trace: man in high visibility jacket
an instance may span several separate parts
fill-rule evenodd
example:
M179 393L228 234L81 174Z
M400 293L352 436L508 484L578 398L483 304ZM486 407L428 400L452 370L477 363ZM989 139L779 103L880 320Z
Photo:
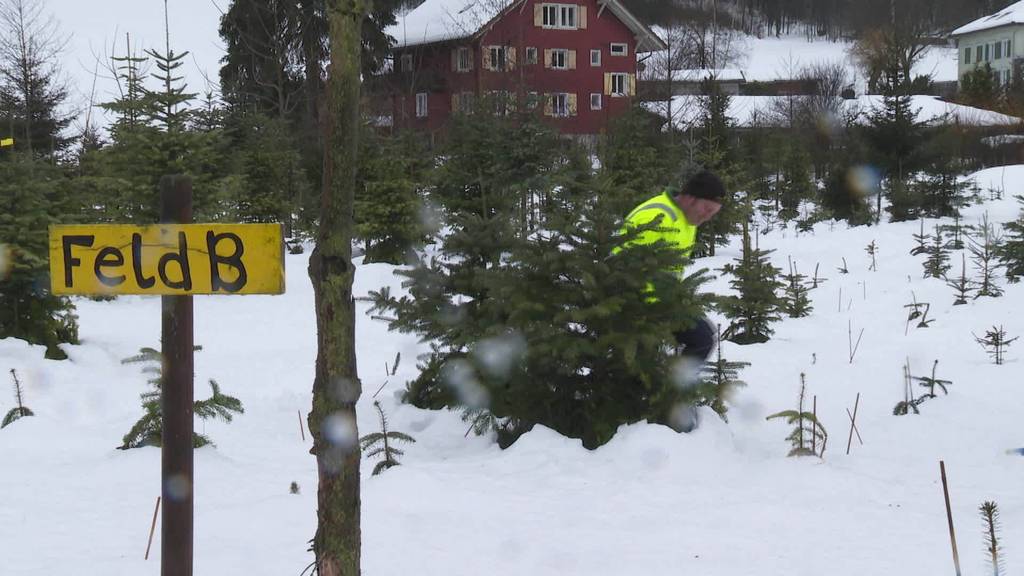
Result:
M661 218L656 228L641 232L630 244L652 244L660 240L689 256L695 243L698 227L713 218L720 211L726 192L724 184L714 173L705 170L698 173L688 180L682 188L674 194L667 191L642 203L629 213L625 220L625 227L638 227L652 223L657 218ZM693 327L675 334L676 342L684 348L682 355L694 359L698 366L704 363L715 346L716 332L712 325L705 317ZM674 272L682 274L682 269Z

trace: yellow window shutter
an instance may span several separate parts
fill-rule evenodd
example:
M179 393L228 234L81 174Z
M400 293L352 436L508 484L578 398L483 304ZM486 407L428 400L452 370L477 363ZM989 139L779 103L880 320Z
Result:
M471 47L467 47L468 55L468 70L471 71L474 69L475 63L475 48Z
M459 112L459 95L453 92L451 100L451 110L453 114Z
M538 3L534 5L534 22L536 27L543 27L543 4Z
M572 70L576 69L577 54L577 50L569 50L567 58L567 65L568 69Z
M458 71L458 64L459 48L457 47L452 49L451 58L451 67L452 71Z
M518 62L517 59L517 49L514 47L508 47L507 50L506 60L509 70L514 70Z
M578 5L578 29L587 29L587 6L583 5Z
M483 46L482 62L482 66L484 70L493 70L492 66L491 57L491 46Z
M552 66L552 49L544 49L544 67L550 69Z
M604 95L611 95L612 87L612 73L604 73Z
M570 116L577 116L577 94L571 92L568 96L568 111Z
M553 110L552 95L548 93L543 93L544 103L544 116L553 116Z
M629 96L636 96L636 78L635 74L628 74L628 85L627 92Z

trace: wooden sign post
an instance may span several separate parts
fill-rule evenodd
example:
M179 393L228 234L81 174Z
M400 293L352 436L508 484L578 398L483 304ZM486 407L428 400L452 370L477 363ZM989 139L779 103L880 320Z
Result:
M147 226L113 225L52 225L49 242L51 285L53 294L113 295L118 294L150 294L162 296L162 378L161 385L162 435L162 471L161 576L191 576L193 572L193 352L193 295L281 294L285 291L283 234L281 224L192 224L192 184L187 176L164 176L160 182L161 202L160 224Z

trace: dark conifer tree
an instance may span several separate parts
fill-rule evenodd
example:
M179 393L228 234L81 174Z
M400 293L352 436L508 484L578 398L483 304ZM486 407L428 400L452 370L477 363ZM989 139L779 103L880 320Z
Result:
M755 249L752 245L748 227L743 225L743 247L741 256L732 264L727 265L721 270L733 276L730 285L737 294L717 298L716 306L732 321L723 334L724 338L738 344L762 343L769 340L774 331L771 327L772 323L780 319L780 310L784 302L776 291L784 287L779 278L780 270L770 263L769 255L774 251Z

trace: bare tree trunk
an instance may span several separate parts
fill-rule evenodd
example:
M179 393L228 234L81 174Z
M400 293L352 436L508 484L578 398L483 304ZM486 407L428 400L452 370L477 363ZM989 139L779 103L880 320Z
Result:
M316 456L318 468L318 528L313 542L319 576L357 576L360 572L360 455L356 417L356 404L361 394L361 385L357 374L355 344L355 309L352 291L355 270L352 261L353 212L359 126L361 24L370 0L328 0L331 62L327 87L327 102L322 116L325 127L324 172L320 223L316 246L310 259L309 274L314 288L318 335L318 351L313 389L313 404L308 423L314 442L311 452Z

